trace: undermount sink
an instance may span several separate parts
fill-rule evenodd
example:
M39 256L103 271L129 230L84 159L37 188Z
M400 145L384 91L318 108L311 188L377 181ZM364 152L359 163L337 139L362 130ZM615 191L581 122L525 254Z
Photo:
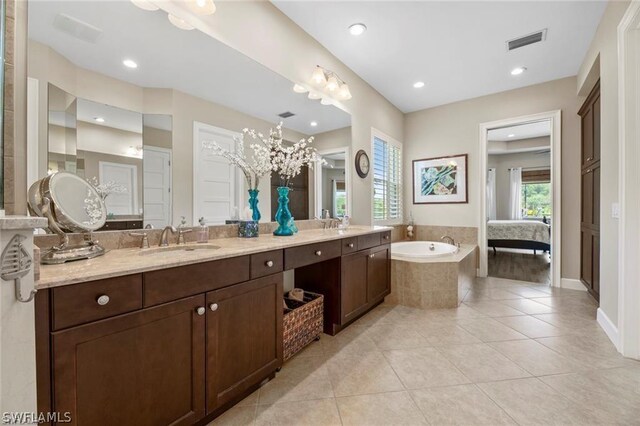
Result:
M209 244L187 244L185 245L175 245L163 247L158 247L146 249L142 249L138 254L142 256L164 253L180 251L185 251L212 250L216 250L221 248L217 245Z

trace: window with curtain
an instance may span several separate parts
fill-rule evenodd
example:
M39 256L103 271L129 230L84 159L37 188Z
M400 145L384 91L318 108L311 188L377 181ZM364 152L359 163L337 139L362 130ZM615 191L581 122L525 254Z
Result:
M379 136L373 136L373 159L372 163L373 181L373 220L377 223L398 223L402 221L402 145L396 141L386 140Z
M521 198L523 214L524 217L537 218L552 217L551 198L551 188L550 169L542 169L540 170L528 170L522 172L522 193Z

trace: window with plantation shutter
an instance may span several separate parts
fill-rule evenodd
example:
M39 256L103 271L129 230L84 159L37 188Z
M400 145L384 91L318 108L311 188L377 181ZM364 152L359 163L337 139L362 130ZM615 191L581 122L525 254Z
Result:
M402 146L399 142L394 141L389 138L378 135L374 135L373 140L373 159L372 163L373 183L373 218L374 222L379 224L384 223L400 223L402 220Z

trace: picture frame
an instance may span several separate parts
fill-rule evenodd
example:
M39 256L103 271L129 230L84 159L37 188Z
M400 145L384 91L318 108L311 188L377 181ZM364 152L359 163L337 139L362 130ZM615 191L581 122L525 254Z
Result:
M460 154L458 155L446 156L413 160L413 204L459 204L468 203L468 154Z

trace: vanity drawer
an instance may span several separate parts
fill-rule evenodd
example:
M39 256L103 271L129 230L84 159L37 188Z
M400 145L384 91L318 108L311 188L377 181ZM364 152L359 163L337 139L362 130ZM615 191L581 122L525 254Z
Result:
M226 259L148 272L144 273L144 307L150 306L217 289L249 280L250 256L242 256Z
M253 279L269 275L283 271L283 250L277 250L273 251L251 255L251 279Z
M111 278L56 288L52 290L53 331L133 311L142 308L142 274L136 274L127 276Z
M358 241L357 237L354 237L350 238L346 238L342 240L341 241L342 251L342 255L352 253L358 250Z
M385 231L380 234L381 240L381 244L390 244L391 242L391 231Z
M320 262L340 256L342 249L340 240L330 241L285 249L285 269L288 270Z
M362 250L370 248L375 247L381 244L381 233L376 233L374 234L369 234L358 236L358 250Z

